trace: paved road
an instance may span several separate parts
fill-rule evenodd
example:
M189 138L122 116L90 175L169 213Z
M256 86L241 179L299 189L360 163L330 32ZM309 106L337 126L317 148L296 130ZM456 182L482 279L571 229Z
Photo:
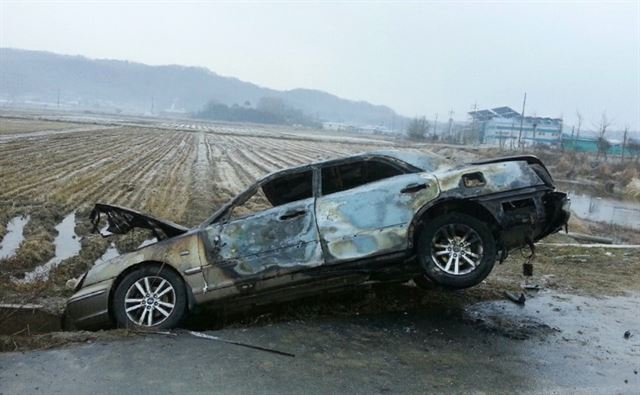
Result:
M114 394L309 393L436 393L447 392L514 393L639 393L640 376L632 371L640 369L640 316L638 312L638 296L602 299L546 294L529 300L524 308L508 302L486 302L455 308L440 305L411 312L392 312L350 317L317 317L309 321L292 321L263 326L206 331L211 335L294 353L294 358L193 337L184 331L175 337L155 335L107 343L101 342L47 351L0 354L0 394ZM624 340L623 333L630 328L632 337Z

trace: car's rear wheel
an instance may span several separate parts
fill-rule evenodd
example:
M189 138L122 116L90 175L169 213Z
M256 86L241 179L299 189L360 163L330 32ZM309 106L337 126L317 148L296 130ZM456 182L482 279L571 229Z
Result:
M424 275L435 283L448 288L458 289L471 287L479 283L486 278L493 268L496 258L496 249L495 240L489 226L484 222L467 214L459 213L450 213L436 218L425 225L418 239L417 252L417 258L424 271Z
M166 329L175 327L183 318L186 310L187 298L183 283L177 274L168 268L152 265L139 268L126 275L118 285L114 294L112 305L114 317L119 327L132 327L152 329Z

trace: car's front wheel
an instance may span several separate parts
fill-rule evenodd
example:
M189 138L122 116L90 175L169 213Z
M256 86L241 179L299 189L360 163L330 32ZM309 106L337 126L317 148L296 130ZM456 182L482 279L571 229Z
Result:
M118 285L114 294L112 305L114 317L119 327L134 327L150 329L166 329L174 327L181 321L186 311L187 301L186 293L182 281L176 273L165 267L152 265L141 267L126 275Z
M417 258L424 271L424 275L437 284L449 288L457 289L466 288L476 285L486 278L493 268L496 258L496 249L495 240L489 226L483 221L469 215L461 213L450 213L438 217L427 223L419 236L417 248Z

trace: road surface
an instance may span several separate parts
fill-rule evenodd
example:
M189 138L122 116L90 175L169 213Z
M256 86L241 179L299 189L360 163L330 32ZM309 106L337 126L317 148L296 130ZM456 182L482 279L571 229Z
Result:
M418 310L335 317L315 317L310 320L283 321L261 326L238 327L202 332L210 335L295 354L291 357L195 337L183 330L175 336L146 335L120 341L98 342L52 350L0 354L0 394L142 394L281 393L431 393L454 392L499 393L638 393L640 389L640 318L637 295L611 298L591 298L550 293L544 293L530 298L524 307L505 301L483 302L453 307L437 303ZM631 335L627 340L623 335L628 329Z

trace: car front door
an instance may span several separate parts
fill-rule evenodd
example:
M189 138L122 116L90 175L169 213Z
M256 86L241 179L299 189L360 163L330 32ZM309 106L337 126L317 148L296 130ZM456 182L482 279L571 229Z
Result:
M413 217L419 208L437 196L439 190L434 177L421 173L408 173L390 163L379 160L364 160L345 164L324 166L321 172L321 194L316 203L316 216L326 263L330 264L404 250L408 246L407 231Z
M209 287L222 288L234 285L246 290L269 285L264 280L272 279L290 272L320 265L323 261L314 211L315 201L312 185L312 169L305 172L290 174L269 180L258 186L253 197L237 205L237 219L232 216L227 220L215 223L206 228L205 236L205 245L208 264L204 273ZM261 207L270 207L261 211Z

